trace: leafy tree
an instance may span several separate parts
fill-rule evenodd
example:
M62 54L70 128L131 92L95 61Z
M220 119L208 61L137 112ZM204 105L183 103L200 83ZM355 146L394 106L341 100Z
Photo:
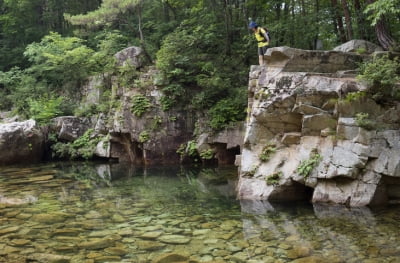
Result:
M94 51L86 46L81 39L74 37L63 37L57 33L51 33L44 37L40 43L33 43L28 46L24 54L33 65L26 71L39 81L43 81L47 85L51 87L53 91L59 92L64 91L69 95L79 95L79 90L80 86L86 78L96 72L97 61L93 59Z

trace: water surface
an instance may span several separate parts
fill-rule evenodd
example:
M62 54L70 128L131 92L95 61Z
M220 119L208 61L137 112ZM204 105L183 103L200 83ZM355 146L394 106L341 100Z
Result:
M117 164L111 165L91 163L53 163L26 167L0 167L0 262L164 262L168 259L207 262L400 262L400 209L395 206L376 209L313 205L305 203L275 204L258 201L236 201L234 191L237 174L237 167L204 168L164 167L143 168Z

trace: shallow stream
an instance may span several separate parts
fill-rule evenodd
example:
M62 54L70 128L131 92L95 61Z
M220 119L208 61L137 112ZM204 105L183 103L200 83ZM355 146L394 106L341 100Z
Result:
M400 262L400 206L394 206L377 209L314 205L306 203L274 204L258 201L239 201L235 199L235 184L238 167L202 168L167 167L141 168L117 164L112 165L91 163L53 163L26 167L0 167L0 262L174 262L178 261L197 262Z

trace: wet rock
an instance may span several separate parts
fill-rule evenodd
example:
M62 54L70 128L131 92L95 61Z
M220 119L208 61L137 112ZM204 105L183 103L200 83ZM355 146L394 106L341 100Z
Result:
M111 255L122 256L129 253L130 252L126 249L121 247L109 247L104 250L105 252Z
M196 229L198 230L194 230L192 234L193 234L193 236L207 235L211 230L209 229Z
M231 256L230 260L234 261L232 262L242 263L246 263L248 259L248 254L244 252L238 252Z
M21 249L16 247L12 246L5 245L1 251L0 250L0 255L7 255L19 252L21 251Z
M327 262L325 258L320 257L316 256L308 256L310 257L305 257L291 261L291 263L322 263Z
M100 212L92 210L90 211L89 212L85 214L85 218L90 219L99 219L103 217L103 216Z
M21 228L18 226L11 226L13 227L9 227L1 228L0 231L0 235L4 235L10 233L16 232Z
M138 241L134 243L138 246L139 251L140 250L153 251L163 249L166 245L162 243L155 241Z
M32 220L35 221L42 223L59 223L65 221L68 216L69 218L69 215L68 214L57 212L59 213L45 214L36 214L32 216Z
M58 263L68 263L71 261L71 257L62 255L51 254L45 253L36 253L29 255L27 258L31 260L34 260L39 262Z
M188 257L183 255L172 253L167 253L169 254L164 254L159 256L152 261L154 263L167 263L180 262L184 262L188 260Z
M107 262L112 263L114 262L117 263L121 262L121 257L117 256L102 256L94 259L96 263L98 262L99 263L103 263Z
M160 241L164 243L171 244L185 244L189 243L191 239L185 236L179 235L164 235L157 239Z
M75 252L77 250L77 246L73 244L69 244L65 245L55 246L54 249L53 247L54 251L62 253L68 253Z
M396 256L400 255L400 252L398 248L382 248L379 252L380 255L387 256Z
M82 231L82 229L76 228L64 228L62 229L58 229L54 230L53 235L70 236L75 236L79 235Z
M287 251L287 257L291 259L295 259L309 256L311 253L311 252L310 248L303 246L295 246L294 248Z
M114 214L112 217L112 220L117 223L122 223L126 221L126 219L122 216L118 214Z
M162 235L162 232L160 231L154 231L152 232L147 232L141 235L140 238L145 239L149 239L153 240L156 239Z
M96 239L83 242L82 242L78 245L80 248L89 249L100 249L108 247L113 247L115 242L116 241L112 238L102 238L100 239Z
M98 231L93 231L87 236L92 237L104 237L109 236L115 233L113 232L115 231L107 230L102 230Z
M11 242L11 244L18 247L21 246L25 246L30 244L31 242L31 240L25 239L13 239Z

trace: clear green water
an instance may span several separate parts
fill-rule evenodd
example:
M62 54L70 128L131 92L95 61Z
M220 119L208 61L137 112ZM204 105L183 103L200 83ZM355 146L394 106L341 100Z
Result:
M174 262L178 261L199 262L400 262L400 210L398 206L376 209L313 205L304 203L278 204L256 201L236 201L234 191L237 167L209 168L156 167L146 169L120 165L105 165L78 163L55 163L28 167L0 167L0 262Z

